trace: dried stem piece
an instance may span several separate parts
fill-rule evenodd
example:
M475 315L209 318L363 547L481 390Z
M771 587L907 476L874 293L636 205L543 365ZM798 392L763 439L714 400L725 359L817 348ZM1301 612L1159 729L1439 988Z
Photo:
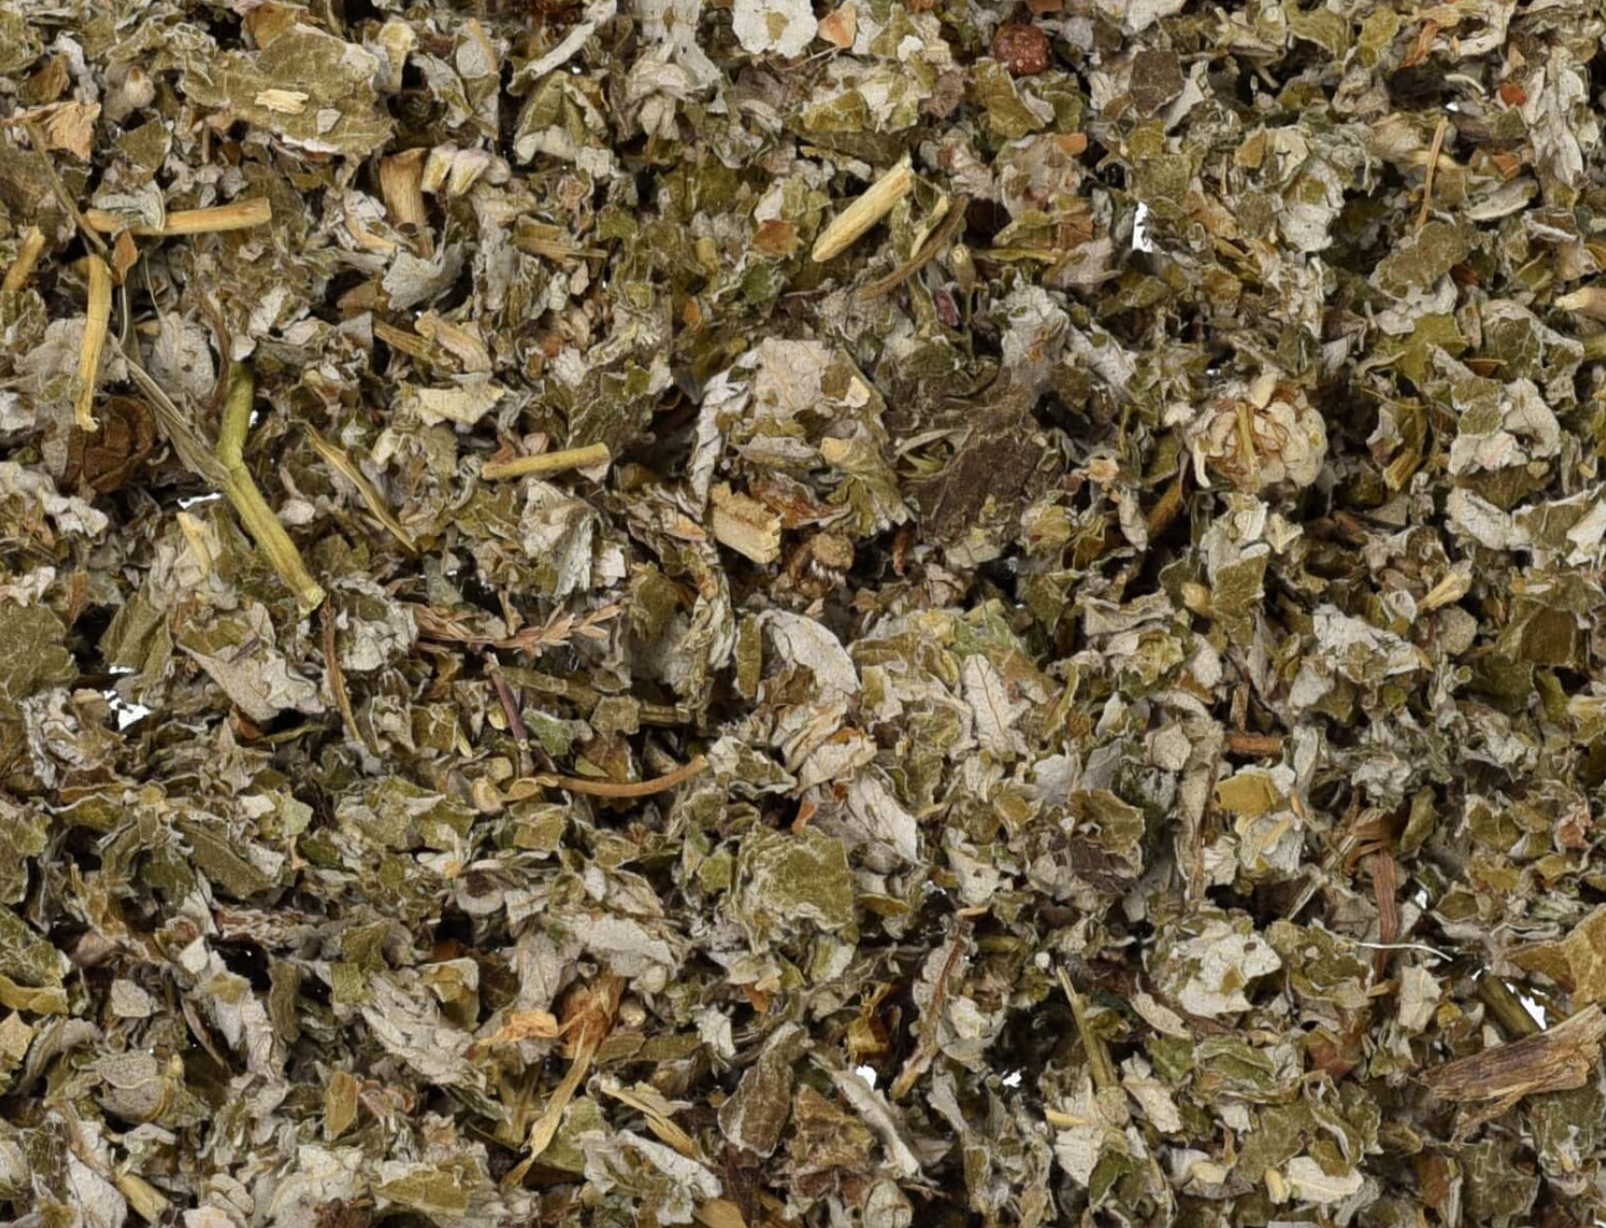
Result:
M428 151L418 148L381 159L379 165L380 187L391 223L402 233L423 235L427 231L428 218L422 190L423 162Z
M559 263L569 264L584 258L606 259L609 253L602 249L574 244L560 237L556 227L552 227L550 235L543 231L521 232L515 235L513 242L517 249Z
M319 611L322 627L322 644L325 661L325 669L329 687L346 727L348 735L361 741L372 753L374 748L363 735L357 723L345 683L338 652L337 639L336 613L332 604L325 603Z
M1478 997L1485 1005L1489 1012L1509 1035L1519 1039L1540 1034L1542 1029L1522 1004L1518 997L1503 980L1490 973L1486 972L1478 978L1476 989Z
M961 196L953 202L949 213L908 263L896 270L866 285L856 293L860 302L872 300L899 286L920 272L949 244L963 227L970 202L968 197Z
M702 773L709 765L706 757L698 755L685 765L659 777L643 781L623 783L547 774L526 777L527 781L541 786L562 788L573 792L609 798L633 798L651 796L680 784Z
M704 1160L703 1154L695 1139L669 1117L670 1106L661 1097L651 1093L651 1088L646 1095L634 1089L604 1083L601 1089L604 1094L627 1105L643 1115L649 1127L658 1138L684 1156L700 1163Z
M226 471L223 489L261 551L296 596L301 613L308 614L322 604L326 593L311 575L289 535L257 487L243 458L255 385L251 367L236 361L230 368L228 391L215 455Z
M1256 734L1245 732L1227 732L1225 739L1225 747L1229 753L1254 757L1278 757L1282 752L1284 741L1282 735L1270 734Z
M72 219L93 251L102 255L107 253L106 244L88 223L76 200L60 178L53 161L48 154L49 144L35 122L27 121L23 125L35 150L41 154L45 172L53 193Z
M746 495L732 490L728 483L718 483L709 493L710 526L716 540L759 564L767 564L779 557L782 535L782 518L765 505Z
M202 209L176 211L167 215L162 226L158 227L129 222L118 214L93 208L86 212L85 219L89 226L102 233L113 234L124 231L139 237L168 237L241 230L268 224L272 220L271 203L267 197L260 197Z
M138 1174L128 1171L115 1173L113 1183L138 1215L149 1224L161 1223L171 1205L170 1201L155 1187Z
M1555 299L1554 304L1557 308L1583 315L1596 320L1606 319L1606 285L1592 284L1577 289Z
M502 671L500 663L492 652L486 652L484 658L487 672L518 750L518 770L521 775L528 775L531 767L531 744L527 728L523 721L517 698Z
M383 495L366 476L347 452L327 440L314 428L308 425L307 429L310 441L323 459L345 477L355 487L370 511L409 553L417 554L418 550L416 541L386 505Z
M948 984L968 941L970 928L969 920L962 917L958 922L946 956L933 986L930 1002L921 1012L921 1031L917 1047L890 1088L889 1095L895 1101L902 1099L928 1069L940 1050L938 1035L948 991Z
M104 260L92 253L80 262L88 283L88 306L86 323L78 369L79 391L75 406L75 422L83 431L90 433L98 431L98 424L92 412L101 361L108 333L112 299L111 275Z
M1592 1004L1548 1030L1437 1067L1422 1076L1424 1084L1440 1098L1479 1105L1458 1128L1462 1135L1477 1125L1498 1116L1525 1097L1534 1094L1575 1089L1589 1081L1601 1057L1603 1039L1606 1035L1606 1015L1598 1004Z
M407 329L398 327L380 319L374 319L373 328L375 335L393 349L399 350L415 359L424 359L428 354L430 346L426 339Z
M212 486L221 490L227 479L227 472L211 453L201 435L139 362L132 349L124 345L123 354L131 376L147 397L164 434L185 466Z
M600 442L581 447L505 460L487 460L482 465L481 476L488 481L533 475L546 475L573 468L582 469L609 464L612 458L609 448Z
M1183 508L1183 495L1186 469L1179 467L1177 475L1145 516L1147 534L1151 540L1166 532Z
M1070 1005L1077 1030L1087 1054L1094 1086L1098 1092L1119 1091L1120 1083L1112 1060L1103 1040L1091 1031L1084 1004L1065 969L1061 966L1057 970L1058 979Z
M1459 571L1451 571L1428 591L1420 602L1418 607L1423 611L1431 611L1459 600L1471 590L1471 577Z
M1416 224L1416 229L1419 233L1426 224L1430 214L1436 173L1448 127L1448 118L1441 116L1431 143L1425 174L1423 198Z
M541 1117L531 1129L528 1144L529 1155L503 1178L503 1185L517 1185L555 1137L564 1112L587 1075L598 1048L612 1029L623 994L624 979L609 973L572 994L561 1026L569 1039L566 1050L571 1060L570 1068L551 1096Z
M1375 981L1382 981L1391 955L1390 949L1400 936L1401 920L1397 899L1398 887L1398 868L1390 850L1382 846L1368 856L1367 861L1379 915L1379 949L1374 952L1373 976Z
M45 248L46 242L43 232L36 224L27 229L19 246L16 257L0 286L0 292L15 293L25 286Z
M915 178L907 154L830 223L819 237L812 251L812 259L818 263L827 262L853 244L886 215L894 205L912 190Z

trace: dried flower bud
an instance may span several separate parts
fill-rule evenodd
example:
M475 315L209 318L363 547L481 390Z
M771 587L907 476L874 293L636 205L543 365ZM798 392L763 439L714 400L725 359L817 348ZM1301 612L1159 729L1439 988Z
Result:
M1226 478L1237 489L1254 494L1284 482L1301 489L1315 482L1328 451L1324 420L1297 387L1280 381L1275 374L1264 374L1249 385L1238 384L1195 419L1188 432L1196 473L1201 485L1209 486L1207 470Z
M1012 23L1001 26L995 35L992 45L992 57L1005 66L1013 76L1031 76L1045 71L1050 64L1050 41L1046 32L1037 26L1021 23Z
M823 596L839 586L854 561L854 549L851 539L826 531L810 537L794 550L787 563L787 573L793 584L801 591L810 596Z

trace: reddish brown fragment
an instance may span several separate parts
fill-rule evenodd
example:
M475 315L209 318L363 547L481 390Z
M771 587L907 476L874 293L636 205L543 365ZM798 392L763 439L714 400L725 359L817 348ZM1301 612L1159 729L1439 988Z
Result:
M150 454L156 443L156 427L154 417L143 401L128 397L110 397L105 401L100 430L92 433L75 426L69 431L66 475L69 486L76 487L80 481L98 493L107 494L123 486Z
M1050 41L1046 32L1037 26L1021 23L1011 23L1000 27L995 35L992 46L992 56L1015 76L1027 76L1039 74L1047 69L1050 63Z
M1224 743L1229 753L1254 757L1276 757L1282 753L1283 736L1274 734L1255 734L1244 732L1228 732Z
M1399 69L1404 70L1412 67L1426 59L1431 50L1434 40L1442 28L1434 21L1430 19L1424 22L1404 59L1400 62Z
M1592 825L1592 818L1587 803L1581 802L1574 806L1558 820L1554 829L1554 838L1558 848L1569 851L1582 851L1588 848L1590 842L1589 835Z
M1379 912L1379 940L1381 945L1388 946L1397 942L1400 934L1400 917L1397 900L1398 884L1398 869L1391 853L1385 848L1372 853L1368 860L1370 874ZM1381 980L1392 952L1380 949L1374 953L1374 980Z

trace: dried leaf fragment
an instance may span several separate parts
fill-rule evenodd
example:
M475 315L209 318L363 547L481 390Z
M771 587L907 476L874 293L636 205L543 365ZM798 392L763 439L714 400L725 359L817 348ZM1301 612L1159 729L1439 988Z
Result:
M555 1136L565 1111L585 1077L600 1044L612 1029L626 984L622 977L605 974L589 985L583 985L570 995L563 1019L563 1030L567 1039L564 1052L571 1058L570 1069L551 1094L542 1115L532 1127L527 1145L528 1156L503 1179L504 1186L520 1182L531 1165L548 1147Z
M1024 23L1010 23L1000 27L994 37L991 50L993 58L1003 64L1013 76L1029 76L1041 73L1047 69L1051 60L1050 39L1045 30L1035 25Z
M326 439L313 427L307 426L308 437L319 454L356 488L370 511L409 553L417 553L417 542L391 511L380 491L367 477L349 454Z
M358 1109L358 1100L361 1084L357 1078L347 1071L337 1070L332 1073L325 1088L324 1101L324 1136L331 1141L336 1140L355 1122Z
M413 149L381 160L379 166L381 190L392 222L399 229L407 231L421 231L427 226L427 213L422 191L424 159L427 151L423 149Z
M707 1201L699 1205L695 1212L695 1219L706 1228L747 1228L747 1224L738 1205L730 1200L721 1198Z
M800 55L814 38L818 27L811 5L801 0L735 0L732 27L744 50L754 55L773 54L786 58Z
M1606 904L1591 912L1563 939L1520 947L1510 953L1511 962L1527 971L1540 973L1559 983L1580 1006L1606 1000Z
M45 150L64 150L82 161L88 162L91 156L95 122L101 113L101 104L72 101L52 104L16 114L9 122L33 125L43 136Z
M844 3L829 13L819 21L819 35L842 51L852 47L855 39L857 26L857 9L853 3Z
M536 1009L512 1011L505 1015L496 1030L489 1035L477 1040L466 1052L472 1058L499 1047L510 1045L529 1039L554 1039L562 1034L563 1029L557 1018L548 1011Z

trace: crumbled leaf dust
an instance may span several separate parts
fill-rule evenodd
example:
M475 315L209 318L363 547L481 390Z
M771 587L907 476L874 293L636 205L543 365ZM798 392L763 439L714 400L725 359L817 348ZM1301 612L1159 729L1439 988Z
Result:
M1606 156L1597 100L1606 17L1592 4L1086 0L481 0L453 4L11 0L0 19L0 1221L32 1228L516 1228L533 1223L767 1228L1587 1225L1605 1219L1606 735L1602 568L1606 528Z

